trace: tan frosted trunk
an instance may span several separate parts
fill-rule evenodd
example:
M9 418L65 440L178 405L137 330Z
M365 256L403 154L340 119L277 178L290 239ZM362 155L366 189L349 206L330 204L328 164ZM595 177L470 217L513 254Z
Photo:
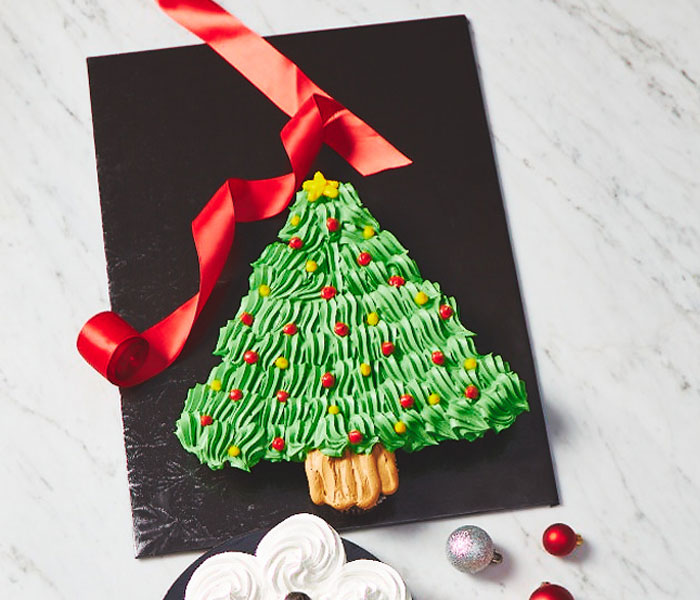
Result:
M327 504L338 510L347 510L355 506L364 510L371 508L377 504L380 496L394 494L398 488L398 473L394 453L386 450L381 444L376 444L370 454L357 454L347 449L342 457L330 457L317 450L308 453L305 463L305 467L311 499L317 505Z

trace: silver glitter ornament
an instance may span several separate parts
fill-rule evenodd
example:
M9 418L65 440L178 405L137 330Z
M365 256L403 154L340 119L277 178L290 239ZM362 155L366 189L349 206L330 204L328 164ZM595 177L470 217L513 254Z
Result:
M495 550L492 540L486 531L476 526L467 525L454 530L450 535L446 544L446 551L449 562L456 568L461 571L473 574L482 570L490 564L502 562L502 555Z

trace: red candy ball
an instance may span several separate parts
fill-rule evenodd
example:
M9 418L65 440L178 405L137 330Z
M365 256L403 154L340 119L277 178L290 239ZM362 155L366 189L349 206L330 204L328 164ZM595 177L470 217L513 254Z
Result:
M453 311L452 307L447 304L442 304L439 308L439 313L441 318L445 320L449 318L453 315Z
M276 394L276 397L279 402L284 403L288 400L289 396L288 392L283 390L279 390Z
M440 351L434 351L431 356L431 359L434 364L439 365L443 365L445 360L444 354Z
M285 442L283 438L279 437L275 437L271 443L271 447L275 450L280 451L284 450L285 446Z
M302 239L296 236L290 239L288 243L289 247L296 250L302 248L303 244L303 243Z
M335 287L331 286L326 286L322 288L321 292L321 296L323 299L330 300L336 295L337 291Z
M244 353L244 361L248 364L253 364L257 362L259 357L257 353L257 352L250 350Z
M570 526L562 523L555 523L546 528L543 535L542 542L546 551L555 556L564 556L569 554L582 542L581 539Z
M340 224L338 220L332 217L330 217L326 220L326 224L327 228L330 232L334 232L338 230L340 228Z
M370 253L366 252L362 252L357 256L357 261L360 266L365 266L369 265L372 259Z
M394 352L395 348L394 344L391 342L382 342L381 349L382 353L384 356L388 356L392 354Z
M468 385L465 390L464 394L466 398L473 400L477 399L479 397L480 393L478 387L474 385Z
M253 324L254 318L252 314L245 312L243 312L240 317L241 322L245 325L247 326L251 326Z
M335 382L335 378L333 374L328 372L324 374L323 374L321 378L321 383L324 388L330 388L334 386Z
M405 284L405 280L402 276L394 275L390 277L388 281L389 285L393 286L398 288L399 287L403 286Z
M288 323L290 324L285 325L283 329L283 333L287 335L293 335L297 333L298 329L295 323Z
M415 401L412 395L408 394L404 394L400 396L400 403L402 407L407 409L412 407L414 405Z
M338 335L342 337L348 335L349 331L349 329L348 325L342 322L337 322L334 327L334 332Z
M529 600L574 600L573 595L563 587L558 585L545 582L536 590L532 593Z
M203 426L207 426L212 424L213 422L213 418L209 415L200 415L200 424Z
M243 395L243 393L241 389L235 388L237 389L232 389L229 394L229 398L234 401L237 401L242 399Z
M358 444L362 442L363 438L362 433L358 430L351 430L348 434L348 440L349 440L351 444Z

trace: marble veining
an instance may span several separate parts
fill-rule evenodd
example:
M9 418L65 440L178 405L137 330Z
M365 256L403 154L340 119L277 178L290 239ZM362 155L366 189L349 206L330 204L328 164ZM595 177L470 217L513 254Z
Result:
M223 4L261 34L272 34L461 13L471 19L542 390L563 505L559 506L357 532L347 535L399 569L417 598L526 598L542 579L565 584L578 599L694 599L700 586L698 423L700 419L700 371L697 367L700 323L700 55L697 51L700 4L694 0L659 3L641 0L454 0L398 1L270 0L260 3L232 0ZM117 391L94 374L74 351L74 337L85 318L108 306L85 62L86 56L194 43L193 37L166 18L151 0L115 3L102 0L0 2L0 132L0 259L4 283L0 287L0 406L2 410L0 524L0 596L4 598L159 598L193 554L139 561L132 559L129 505ZM468 522L484 527L507 558L473 578L452 570L441 551L449 531ZM552 558L539 548L543 527L560 519L580 529L588 543L569 559Z

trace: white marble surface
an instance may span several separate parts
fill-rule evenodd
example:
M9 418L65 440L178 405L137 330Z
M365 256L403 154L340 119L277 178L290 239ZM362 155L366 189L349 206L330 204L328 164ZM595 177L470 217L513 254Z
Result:
M562 500L562 506L353 533L349 536L401 570L418 599L525 598L543 579L564 583L579 600L700 598L700 467L697 459L700 416L700 101L700 4L695 0L459 0L391 1L355 0L234 0L223 4L261 34L278 33L459 13L471 17L537 361ZM167 19L150 0L5 1L0 2L0 267L3 273L0 288L0 598L159 598L193 555L136 561L132 556L129 506L117 391L89 370L74 351L74 338L83 320L107 304L85 56L194 43L193 37ZM454 572L442 556L442 544L451 529L468 521L486 527L508 559L476 578ZM545 525L558 519L574 524L590 542L576 557L564 561L544 554L537 542Z

